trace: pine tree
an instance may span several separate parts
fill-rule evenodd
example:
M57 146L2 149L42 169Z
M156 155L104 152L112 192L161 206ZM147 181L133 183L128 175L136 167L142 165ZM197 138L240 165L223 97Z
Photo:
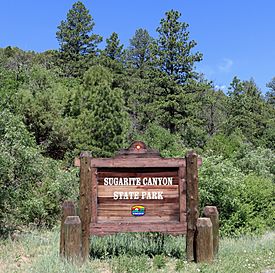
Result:
M246 81L242 81L236 77L234 77L229 90L228 110L228 120L225 125L225 129L228 135L235 131L238 127L245 137L253 144L257 146L262 144L262 138L267 128L267 124L269 119L269 114L266 110L266 107L260 91L253 80Z
M191 51L197 43L193 40L189 41L188 24L179 21L179 19L181 14L177 11L172 10L165 13L166 17L160 21L160 25L157 29L159 36L153 44L152 49L152 58L155 68L155 72L152 77L155 84L154 93L154 105L156 114L160 124L170 131L171 133L175 133L182 129L182 121L188 119L189 112L187 103L190 103L190 96L185 95L190 92L195 92L186 86L189 81L195 86L194 80L196 75L194 71L194 64L202 59L202 54L198 53L193 54Z
M112 88L112 73L107 69L101 66L94 66L85 73L84 80L84 89L82 94L81 113L77 119L75 133L74 137L78 147L81 150L91 150L94 156L110 156L124 145L127 138L127 131L129 123L123 98L123 91L118 88Z
M275 107L275 76L267 85L267 86L270 90L266 93L266 98L268 103L269 103Z
M202 60L202 54L198 52L194 54L190 51L195 47L197 43L193 40L189 40L188 24L184 22L179 21L181 14L177 11L171 10L165 13L166 17L160 20L160 25L157 29L159 36L156 41L153 48L154 58L155 65L158 69L174 79L178 83L182 84L186 83L187 79L194 77L194 63Z
M141 29L136 30L135 34L130 40L130 45L127 51L127 58L128 66L131 68L136 70L141 78L145 78L145 71L146 71L150 68L151 58L151 45L153 41L153 39L149 34L147 30L145 29L139 28Z
M97 51L97 45L103 40L100 36L92 33L95 24L88 10L81 1L77 1L79 2L74 3L72 7L67 14L67 20L63 21L63 19L58 27L58 30L56 34L57 39L60 45L60 56L61 66L65 75L75 77L79 76L83 74L87 67L88 57L92 57L96 55Z
M106 39L106 47L103 52L103 54L113 60L117 60L120 61L122 56L123 50L123 45L120 45L120 41L117 33L113 32L110 37Z

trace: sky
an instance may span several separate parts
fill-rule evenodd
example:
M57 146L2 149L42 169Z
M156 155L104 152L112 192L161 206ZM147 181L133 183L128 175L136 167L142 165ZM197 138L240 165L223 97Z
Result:
M129 40L138 28L146 28L152 37L157 38L156 29L159 25L160 20L165 17L165 12L172 9L177 10L182 14L180 20L189 24L190 38L198 43L193 52L198 51L203 54L203 61L196 64L196 71L204 74L207 79L213 81L214 85L226 91L235 75L242 80L248 80L252 78L264 94L269 89L265 86L275 75L275 18L274 14L275 0L150 0L83 0L84 5L88 8L95 22L94 33L103 36L104 40L110 36L112 32L117 32L121 42L126 49L129 44ZM16 46L24 50L33 50L37 52L42 52L49 49L58 49L59 45L55 35L61 20L66 20L66 14L76 0L48 0L44 1L30 0L0 0L0 47Z

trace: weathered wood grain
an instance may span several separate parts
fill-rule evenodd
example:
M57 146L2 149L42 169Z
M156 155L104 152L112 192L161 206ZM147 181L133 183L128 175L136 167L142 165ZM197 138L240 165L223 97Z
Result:
M86 152L81 154L80 175L80 218L82 225L82 254L83 260L87 259L89 255L89 240L90 232L89 228L91 221L92 216L91 193L92 185L91 162L91 157L90 153Z
M98 206L100 206L103 204L109 205L107 204L113 205L120 206L118 205L128 204L129 202L129 200L132 205L145 205L152 204L152 203L157 206L164 204L168 204L170 203L179 205L179 200L178 196L177 198L171 197L173 198L168 197L163 200L158 200L158 199L151 201L153 200L145 199L137 199L132 201L128 199L114 200L113 197L101 197L99 198L98 199ZM183 196L183 197L185 201L186 196Z
M186 223L181 223L174 221L176 222L156 223L141 223L137 225L137 223L122 223L114 225L113 223L103 223L91 224L90 228L91 234L96 235L102 235L113 234L121 232L160 232L174 234L186 234Z
M185 160L180 158L154 158L153 160L149 158L132 158L134 159L128 158L102 158L95 159L97 158L91 160L91 167L95 167L100 168L98 167L127 168L139 168L154 167L152 168L159 167L164 167L171 168L176 167L185 166Z
M64 223L64 237L65 241L64 246L64 257L71 261L80 261L81 259L81 247L82 243L81 232L81 222L79 216L67 216L67 217Z
M179 214L180 222L185 222L186 220L186 215L185 217L186 209L186 197L185 199L186 193L186 182L185 178L186 174L186 168L182 167L181 166L178 170L179 186L178 191L179 189L179 210L180 210Z
M213 251L215 257L218 253L219 247L219 213L216 206L206 206L203 211L204 218L205 217L210 218L212 224L213 238Z
M91 193L90 191L91 197L91 222L97 223L97 209L98 191L97 174L97 169L95 168L91 168Z
M187 261L194 261L194 238L196 229L196 225L199 214L198 207L199 200L198 199L198 155L194 152L189 152L186 157L186 172L187 194L186 198L187 208L187 226L186 247Z
M213 243L212 224L210 218L198 218L197 221L197 226L195 240L195 261L198 262L212 262L214 257L213 254Z
M170 198L176 198L179 196L178 187L177 185L173 186L122 186L106 186L100 185L96 188L98 188L98 198L103 197L112 197L114 196L114 192L138 192L140 197L142 192L150 193L155 192L163 192L162 196L163 196L164 199L169 197ZM151 201L153 202L152 198Z
M68 215L69 216L74 216L76 215L75 206L73 202L74 201L72 201L67 200L63 202L62 207L61 225L60 232L60 255L63 256L64 256L65 246L65 242L64 227L64 223Z
M141 216L137 217L131 216L113 216L109 215L103 216L98 216L98 223L107 222L109 223L112 222L115 224L124 223L138 223L136 224L145 223L160 223L172 221L179 222L179 219L178 214L176 215L171 215L151 216Z

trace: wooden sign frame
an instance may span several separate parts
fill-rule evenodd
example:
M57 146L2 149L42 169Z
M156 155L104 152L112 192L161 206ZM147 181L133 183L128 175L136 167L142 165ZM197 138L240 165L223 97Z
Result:
M85 259L89 254L89 239L90 235L103 235L112 234L120 232L159 232L173 234L186 234L186 245L187 259L190 261L194 260L194 239L196 227L196 223L199 215L198 204L198 166L201 165L201 159L193 152L188 153L184 158L162 158L158 152L152 149L148 149L144 143L140 141L135 141L128 149L122 150L113 158L93 158L89 153L85 152L81 154L80 159L76 160L75 165L80 167L80 217L82 225L82 257ZM137 199L127 202L128 207L118 202L117 210L124 215L108 215L108 211L116 201L114 201L104 206L105 200L110 200L110 187L101 185L103 177L107 172L116 177L125 175L130 172L130 176L136 176L144 178L144 172L148 175L161 176L168 173L173 176L173 180L178 185L165 185L161 188L152 186L150 187L142 185L133 187L138 193L140 189L149 193L153 189L162 190L164 199L144 200ZM148 204L148 216L135 218L130 213L131 205L144 203ZM154 205L159 206L161 211L157 214L150 202ZM165 206L166 217L161 210L162 206ZM124 207L129 211L129 216L125 214ZM167 200L171 201L166 205Z

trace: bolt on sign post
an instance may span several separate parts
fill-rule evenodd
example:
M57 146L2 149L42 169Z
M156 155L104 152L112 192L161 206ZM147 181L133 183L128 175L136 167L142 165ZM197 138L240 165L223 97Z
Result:
M75 165L80 167L80 217L82 225L82 256L85 261L89 254L89 235L104 235L122 232L159 232L173 234L186 234L187 260L194 260L194 242L196 226L198 215L198 167L202 162L193 151L183 158L162 158L157 151L147 148L143 142L136 141L127 149L123 149L114 158L94 158L88 153L82 153L79 160L75 160Z

